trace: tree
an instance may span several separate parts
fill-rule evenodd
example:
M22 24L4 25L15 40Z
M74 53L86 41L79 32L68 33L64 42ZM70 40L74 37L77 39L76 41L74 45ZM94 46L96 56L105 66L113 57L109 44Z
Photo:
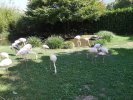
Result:
M115 0L115 2L111 3L106 7L109 9L115 9L122 8L133 7L133 0Z
M114 8L114 2L113 2L111 3L110 3L106 6L107 10L113 10Z
M26 13L27 17L29 17L31 19L43 22L48 23L54 24L54 23L58 22L75 21L82 21L84 20L93 18L94 19L98 18L103 12L105 8L106 7L102 4L103 3L98 1L100 0L31 0L30 4L28 6L28 11Z
M133 0L116 0L116 2L114 6L115 9L119 8L123 8L130 7L132 6L133 8L132 1Z
M99 18L103 13L105 9L105 5L103 4L101 0L29 0L28 8L25 14L25 15L20 21L18 25L19 27L18 29L24 34L30 33L30 34L38 36L47 37L53 33L53 34L57 33L66 34L77 33L77 31L81 30L81 27L79 28L78 26L82 26L84 21L94 19L94 20ZM82 23L82 25L79 25L79 23Z

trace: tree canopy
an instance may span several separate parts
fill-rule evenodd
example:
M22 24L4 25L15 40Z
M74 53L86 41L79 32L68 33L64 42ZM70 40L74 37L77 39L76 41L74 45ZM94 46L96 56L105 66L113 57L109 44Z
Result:
M103 12L105 9L105 5L104 7L103 3L98 0L31 0L28 6L28 9L26 13L27 17L31 19L32 20L43 21L43 22L53 24L57 22L76 21L82 21L88 19L95 19L99 17Z
M122 8L133 7L133 0L115 0L115 2L111 3L106 7L109 9L115 9Z

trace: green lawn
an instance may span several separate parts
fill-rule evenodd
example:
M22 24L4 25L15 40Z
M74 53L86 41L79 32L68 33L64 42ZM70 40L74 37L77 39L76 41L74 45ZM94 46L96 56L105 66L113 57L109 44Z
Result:
M35 57L32 55L28 56L30 60L25 63L24 61L21 61L20 57L16 57L14 51L10 50L9 46L0 46L0 52L5 51L9 53L10 57L13 61L13 63L8 73L4 71L0 71L0 100L2 100L2 96L6 100L82 100L86 98L91 98L101 100L133 100L133 37L124 37L116 36L111 43L106 44L110 51L110 55L106 57L105 62L106 63L102 63L102 58L98 57L95 63L91 63L90 57L88 60L86 54L88 49L87 47L83 48L66 49L52 50L43 50L39 48L32 49L38 53L39 59L35 61ZM52 53L56 53L58 58L56 65L57 65L57 75L54 74L54 70L52 65L49 60L49 55ZM13 91L17 92L17 94L13 94ZM49 68L51 64L51 69Z

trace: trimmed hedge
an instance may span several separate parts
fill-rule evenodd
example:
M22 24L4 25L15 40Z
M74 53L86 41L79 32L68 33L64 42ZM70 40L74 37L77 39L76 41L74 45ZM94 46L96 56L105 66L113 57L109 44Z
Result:
M130 35L128 34L133 34L132 31L133 33L133 8L129 7L131 8L118 9L113 11L109 11L107 12L103 15L102 15L98 21L96 21L96 29L99 30L108 30L114 32L118 34L126 34Z

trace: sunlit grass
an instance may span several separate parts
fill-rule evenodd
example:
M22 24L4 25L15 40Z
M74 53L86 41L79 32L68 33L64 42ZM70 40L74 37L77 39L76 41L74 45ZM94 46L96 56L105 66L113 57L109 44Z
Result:
M132 100L133 98L133 69L133 45L128 46L128 43L133 41L128 37L124 37L116 36L111 43L106 44L110 51L110 55L105 58L105 63L102 63L102 59L100 57L96 58L96 62L92 63L91 59L86 57L86 52L87 54L88 47L83 47L71 49L62 49L44 50L40 48L35 48L32 50L38 53L38 58L39 59L35 60L35 56L30 54L28 57L29 60L27 62L21 61L20 57L16 57L15 52L11 50L8 46L0 46L0 52L4 51L10 53L10 58L14 61L8 73L5 71L0 71L0 96L6 99L11 100L73 100L78 99L76 100L81 100L90 96L99 100ZM53 64L49 61L49 55L52 53L57 54L58 59L56 64L57 68L57 75L54 74ZM13 94L13 91L17 92L17 94Z

